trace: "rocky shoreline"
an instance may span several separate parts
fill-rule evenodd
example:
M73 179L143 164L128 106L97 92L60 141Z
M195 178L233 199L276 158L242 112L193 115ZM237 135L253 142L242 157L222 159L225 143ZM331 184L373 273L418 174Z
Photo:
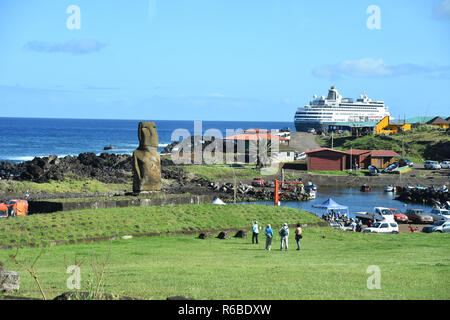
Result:
M132 178L132 155L103 153L97 156L93 153L82 153L77 156L58 157L53 155L41 158L37 157L32 160L20 163L0 162L0 180L29 181L40 183L46 183L54 181L94 179L107 184L129 184ZM266 181L262 187L251 186L251 179L238 179L236 187L236 194L231 179L223 181L209 181L185 172L182 165L175 165L169 158L161 157L161 174L165 182L162 187L161 193L168 194L180 194L207 195L221 198L224 202L263 201L272 201L274 197L274 180L281 178L277 175L263 177ZM314 174L303 171L295 170L290 173L303 181L310 181L320 186L358 187L365 183L372 187L380 187L391 184L395 186L416 185L430 186L449 185L449 176L434 176L421 179L413 175L402 177L395 175L387 175L371 177L328 175ZM124 196L125 192L113 193L93 193L65 192L67 193L40 194L32 193L32 200L96 197ZM297 189L286 194L282 199L288 201L302 201L307 200L301 190ZM23 197L23 194L12 194L0 189L0 200L4 201L16 197ZM404 195L406 201L416 201L414 196Z
M397 194L396 200L399 200L403 202L410 203L418 203L428 205L434 205L439 202L442 205L450 201L450 192L444 192L436 190L429 188L426 189L404 189Z

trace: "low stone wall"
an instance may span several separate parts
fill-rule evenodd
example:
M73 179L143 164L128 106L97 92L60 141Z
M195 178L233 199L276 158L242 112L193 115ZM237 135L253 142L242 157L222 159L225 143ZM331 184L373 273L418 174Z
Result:
M114 200L113 198L105 200L103 199L96 199L88 200L84 199L81 201L71 201L67 200L59 202L51 201L29 201L29 213L33 214L50 213L60 211L96 209L114 208L121 207L131 207L136 206L140 207L166 205L189 204L195 204L208 203L212 202L214 197L211 195L167 195L164 197L156 198L143 198Z

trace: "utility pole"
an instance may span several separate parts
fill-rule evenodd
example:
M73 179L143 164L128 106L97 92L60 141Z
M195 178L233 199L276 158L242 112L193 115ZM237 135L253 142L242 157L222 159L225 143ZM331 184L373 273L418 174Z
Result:
M352 148L351 146L350 155L350 171L352 171Z
M333 130L331 133L331 148L332 150L334 145L333 136Z
M233 167L231 166L233 172L234 180L234 204L236 204L237 188L237 184L235 172Z

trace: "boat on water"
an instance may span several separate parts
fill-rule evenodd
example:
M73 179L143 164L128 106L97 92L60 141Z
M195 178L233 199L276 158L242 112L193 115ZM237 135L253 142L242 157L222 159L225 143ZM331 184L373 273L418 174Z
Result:
M385 186L384 189L385 192L395 192L395 187L391 185L387 185L389 186Z
M318 186L314 184L307 184L305 187L305 191L307 192L311 190L316 191L317 191Z
M361 192L370 192L371 190L370 186L369 186L365 184L363 184L360 189Z
M315 199L316 197L316 191L315 191L312 189L311 189L305 193L308 195L308 199Z
M369 126L373 126L386 116L390 116L388 108L383 101L374 101L368 97L366 93L361 94L355 101L351 98L344 98L340 95L335 86L331 86L327 97L314 95L312 100L309 104L302 107L298 107L294 119L295 126L297 131L308 132L315 131L326 132L337 130L350 130L354 127Z

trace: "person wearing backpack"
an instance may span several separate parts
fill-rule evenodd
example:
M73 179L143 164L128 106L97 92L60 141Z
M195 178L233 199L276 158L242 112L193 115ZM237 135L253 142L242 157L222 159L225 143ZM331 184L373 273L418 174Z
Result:
M270 251L271 247L272 240L273 236L273 231L270 224L268 224L265 230L266 240L266 245L265 249L269 251Z
M300 238L301 240L303 236L302 235L302 230L300 222L299 224L298 222L297 227L295 231L295 239L297 243L297 249L295 250L300 250Z
M283 248L283 244L284 242L284 247L287 252L288 248L288 241L289 231L288 224L286 223L284 223L284 226L279 230L279 234L281 238L281 242L280 249L282 252Z

